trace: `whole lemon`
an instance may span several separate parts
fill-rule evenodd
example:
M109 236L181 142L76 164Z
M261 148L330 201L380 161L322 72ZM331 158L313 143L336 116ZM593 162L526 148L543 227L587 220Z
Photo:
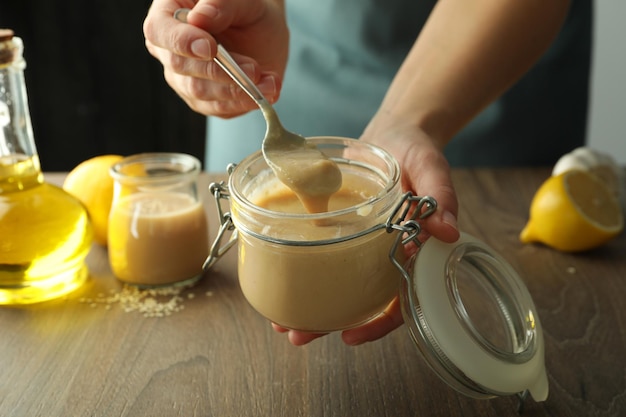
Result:
M558 175L549 177L540 187L532 199L529 220L519 237L523 243L539 242L561 251L571 252L588 250L602 245L620 234L624 226L623 212L619 202L611 190L599 179L588 171L572 170Z
M105 246L107 243L108 219L113 197L113 180L109 174L110 167L124 158L119 155L101 155L89 159L82 162L69 172L63 184L63 189L77 198L84 204L90 217L94 232L94 240L99 244Z

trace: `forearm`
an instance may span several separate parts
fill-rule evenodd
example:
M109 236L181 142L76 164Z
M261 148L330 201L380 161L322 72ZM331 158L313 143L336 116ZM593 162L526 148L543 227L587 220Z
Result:
M419 37L396 76L380 108L378 117L387 118L394 123L410 124L426 133L438 143L441 149L468 122L484 108L518 80L543 54L561 28L569 7L569 0L440 0Z

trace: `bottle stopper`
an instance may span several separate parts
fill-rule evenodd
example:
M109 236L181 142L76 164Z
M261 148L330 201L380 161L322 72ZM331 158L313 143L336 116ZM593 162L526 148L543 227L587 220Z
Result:
M0 65L10 64L13 60L14 52L14 46L9 42L13 39L14 35L13 30L9 29L4 29L0 28Z

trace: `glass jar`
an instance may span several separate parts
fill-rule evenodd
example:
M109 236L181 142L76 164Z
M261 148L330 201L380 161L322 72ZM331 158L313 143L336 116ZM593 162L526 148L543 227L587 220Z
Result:
M381 313L396 295L401 275L388 259L388 252L394 238L382 228L401 195L398 164L390 155L363 142L327 138L314 141L329 156L336 161L342 172L343 186L339 193L356 193L367 196L362 203L333 211L315 214L286 212L286 208L279 206L287 200L277 199L278 208L270 209L259 207L260 202L272 196L282 197L289 192L268 167L262 155L257 153L241 162L230 177L231 207L232 220L238 231L239 265L239 280L244 296L256 310L272 321L288 328L314 332L326 332L344 329L358 325Z
M211 191L216 199L221 226L204 267L209 268L231 247L237 243L239 279L244 296L257 311L270 320L287 328L313 332L327 332L354 327L375 317L399 294L404 318L411 337L425 360L444 382L465 395L480 398L517 394L521 407L528 392L538 401L546 400L548 393L542 330L532 299L521 279L506 261L485 244L465 233L452 245L431 238L422 243L420 221L436 211L436 200L400 192L400 171L396 160L380 148L352 139L324 137L307 139L339 165L344 179L342 188L359 192L365 198L358 204L320 214L293 213L282 211L280 197L268 208L264 202L289 191L277 180L259 152L230 167L228 184L211 184ZM230 212L225 212L221 205L222 198L230 200ZM230 239L224 240L228 230L233 231Z
M197 191L197 178L200 171L200 162L193 156L175 153L146 153L128 157L112 166L110 173L114 180L114 196L110 213L108 235L108 250L111 267L117 278L124 282L143 287L151 287L176 284L187 285L196 281L202 276L202 265L208 251L208 225L205 212Z

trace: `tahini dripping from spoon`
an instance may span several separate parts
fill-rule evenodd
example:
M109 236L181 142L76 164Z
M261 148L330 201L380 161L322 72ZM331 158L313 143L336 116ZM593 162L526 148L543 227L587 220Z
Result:
M262 144L262 152L267 163L279 180L291 189L298 196L308 213L318 213L328 211L328 203L331 196L342 186L342 174L336 163L329 158L313 145L309 144L303 136L290 132L283 127L273 107L225 49L222 45L218 44L215 61L255 102L260 107L267 124L267 128ZM177 9L173 17L185 23L190 9Z

